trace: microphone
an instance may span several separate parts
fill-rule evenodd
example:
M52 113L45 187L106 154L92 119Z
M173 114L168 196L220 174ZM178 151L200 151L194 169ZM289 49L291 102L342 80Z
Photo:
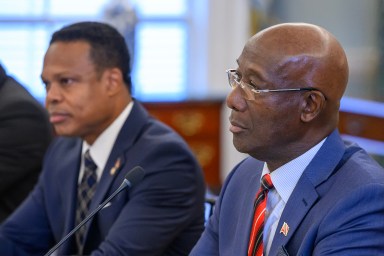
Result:
M145 173L142 167L138 166L136 166L127 173L122 183L118 189L102 203L94 210L81 222L73 229L58 243L47 252L44 256L48 256L52 254L58 248L70 237L76 232L86 223L98 212L108 203L119 193L124 189L127 188L125 187L131 188L141 181L144 177Z

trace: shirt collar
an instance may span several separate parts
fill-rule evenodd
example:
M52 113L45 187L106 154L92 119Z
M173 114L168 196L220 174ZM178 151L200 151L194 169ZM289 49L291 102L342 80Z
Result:
M303 173L306 167L307 167L321 147L326 139L326 138L320 142L316 145L303 154L280 167L271 173L271 179L274 187L285 203L287 202L295 187L299 179ZM266 163L264 165L261 178L265 174L270 173Z
M100 177L101 173L105 166L116 139L125 121L128 117L132 109L133 105L133 101L131 101L115 120L111 125L104 130L91 146L84 141L83 142L82 151L83 155L88 148L89 148L91 157L98 167L98 177Z

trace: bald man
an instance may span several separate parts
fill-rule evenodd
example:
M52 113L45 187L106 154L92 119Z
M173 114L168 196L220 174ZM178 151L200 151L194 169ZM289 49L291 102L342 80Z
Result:
M311 24L289 23L269 27L250 38L237 61L237 68L227 70L231 91L227 98L227 105L231 109L230 130L233 134L233 143L237 150L250 155L232 170L223 187L212 216L191 255L350 255L384 255L384 170L358 145L342 140L337 129L340 100L346 88L348 80L348 65L346 56L340 44L334 36L323 28ZM270 186L259 194L261 179Z

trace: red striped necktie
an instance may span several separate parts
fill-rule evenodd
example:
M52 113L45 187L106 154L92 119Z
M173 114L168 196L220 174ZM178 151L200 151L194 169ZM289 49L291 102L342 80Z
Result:
M254 204L254 212L252 226L249 243L248 250L248 256L259 256L263 255L263 236L264 222L268 190L272 189L273 185L269 174L265 174L262 178L261 182L261 186L256 196Z

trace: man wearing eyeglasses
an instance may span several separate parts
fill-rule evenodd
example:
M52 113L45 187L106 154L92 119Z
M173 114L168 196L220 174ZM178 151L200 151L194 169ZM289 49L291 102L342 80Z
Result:
M348 81L348 65L345 53L337 39L322 27L301 23L286 23L269 27L249 39L237 61L237 68L227 70L231 91L227 98L227 105L232 110L229 118L234 145L238 151L249 154L248 158L239 163L228 176L207 226L191 255L377 255L384 255L384 170L358 145L342 140L337 129L340 102Z

